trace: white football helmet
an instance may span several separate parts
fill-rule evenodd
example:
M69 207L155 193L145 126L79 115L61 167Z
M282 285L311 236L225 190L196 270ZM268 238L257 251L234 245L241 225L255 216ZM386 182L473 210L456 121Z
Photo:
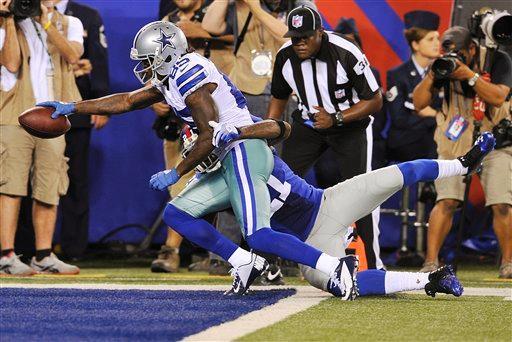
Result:
M218 170L221 166L218 154L217 155L216 150L209 154L197 167L196 165L195 171L199 173L209 173ZM187 125L182 129L182 134L183 148L181 154L185 159L195 145L198 135Z
M130 54L130 58L139 62L133 69L136 76L143 85L152 80L156 82L163 82L168 78L172 67L176 63L177 59L187 52L188 44L185 36L181 29L169 22L155 21L146 25L139 30L134 39Z

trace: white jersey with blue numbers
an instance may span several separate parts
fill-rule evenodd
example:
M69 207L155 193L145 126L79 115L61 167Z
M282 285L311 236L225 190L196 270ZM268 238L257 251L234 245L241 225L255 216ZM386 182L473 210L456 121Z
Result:
M321 203L323 194L323 190L315 188L306 182L305 180L294 174L292 170L278 157L274 155L274 167L271 175L267 183L271 199L271 227L275 230L293 235L304 241L307 239L315 222Z
M230 81L228 77L219 71L211 61L196 53L188 53L179 58L171 70L167 85L159 84L155 86L164 96L167 103L174 109L175 113L193 129L195 130L196 126L185 101L188 96L199 88L209 83L213 83L217 85L215 91L211 94L218 110L220 123L229 123L239 127L249 125L253 123L246 104L246 99L237 87ZM241 141L228 145L226 151L230 149Z

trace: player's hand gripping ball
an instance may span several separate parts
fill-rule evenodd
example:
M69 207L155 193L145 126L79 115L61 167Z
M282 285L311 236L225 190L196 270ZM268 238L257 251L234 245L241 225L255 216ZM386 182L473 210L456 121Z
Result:
M52 119L51 116L54 112L54 108L36 106L25 111L18 117L18 121L23 128L31 135L39 138L48 139L57 137L67 132L71 127L70 121L65 117L61 117L56 120Z
M164 191L170 186L174 184L178 181L180 177L175 168L173 169L161 171L157 173L152 176L149 182L150 188L157 190Z
M47 102L42 102L37 104L37 106L45 107L54 108L55 110L52 115L51 114L52 119L57 119L61 116L67 116L75 112L75 104L73 103L67 103L56 101L45 101Z
M224 123L218 123L214 121L209 121L210 127L214 128L214 130L212 139L212 143L215 147L219 147L229 143L234 140L238 139L240 136L240 130L232 124Z

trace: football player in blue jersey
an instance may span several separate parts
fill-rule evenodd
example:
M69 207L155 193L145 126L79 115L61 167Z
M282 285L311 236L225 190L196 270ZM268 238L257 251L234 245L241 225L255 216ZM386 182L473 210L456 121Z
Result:
M343 257L352 232L351 224L372 211L401 188L420 181L432 181L436 179L475 172L485 155L494 149L495 139L491 133L483 133L469 152L465 155L453 160L432 160L422 159L390 166L357 176L325 190L317 189L293 173L287 165L274 154L274 167L267 183L271 198L271 229L291 234L328 254ZM410 290L424 289L428 295L434 296L438 292L461 296L463 289L449 265L430 273L416 273L375 270L362 271L357 274L360 295L378 295ZM237 139L265 137L271 130L268 125L259 129L259 123L246 127L238 128L228 124L209 123L214 129L213 145L220 146ZM304 277L314 286L337 296L341 294L336 284L323 274L305 265L300 265ZM276 132L285 129L278 121L274 126Z
M145 87L138 90L75 103L47 102L37 105L55 108L52 118L74 114L85 114L112 115L143 108L157 102L166 101L180 118L199 133L195 146L176 168L159 172L151 177L150 185L153 189L164 190L179 180L180 176L192 170L213 152L220 159L221 167L217 170L209 173L190 185L168 204L164 213L164 222L189 240L206 249L219 255L234 266L234 283L229 293L243 294L257 276L262 274L269 266L265 259L240 248L200 217L232 206L249 246L254 249L279 256L313 268L325 274L340 289L342 300L353 300L356 296L355 278L359 262L356 256L334 257L308 245L293 235L275 231L270 228L271 209L269 192L266 185L273 168L273 156L267 144L263 139L240 140L236 139L214 150L212 143L213 130L207 125L210 120L234 127L242 127L253 123L243 95L209 60L189 49L185 35L178 27L168 22L152 22L143 27L135 36L130 57L139 62L133 71Z

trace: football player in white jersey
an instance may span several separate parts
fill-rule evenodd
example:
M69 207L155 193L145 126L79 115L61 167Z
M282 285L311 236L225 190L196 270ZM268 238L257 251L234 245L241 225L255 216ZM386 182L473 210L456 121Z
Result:
M355 281L358 265L357 257L351 256L340 258L328 255L306 244L295 236L275 231L270 228L270 199L266 184L273 168L273 156L265 141L260 139L234 141L218 151L221 168L204 176L197 182L189 186L168 204L164 214L166 224L191 241L204 248L219 255L234 266L234 278L233 287L228 293L243 294L255 278L268 268L268 263L261 257L241 249L219 233L207 222L199 218L209 213L232 207L250 247L259 251L277 255L318 270L340 286L343 300L353 300L357 294ZM239 90L208 60L190 50L183 32L170 22L153 22L140 29L134 39L130 57L139 62L134 71L144 87L138 90L75 103L45 102L37 105L55 108L53 119L62 115L85 114L113 115L143 108L164 100L173 107L177 115L197 131L198 137L194 147L176 168L159 172L151 177L150 186L155 189L164 190L207 158L214 149L212 142L212 130L207 122L215 121L223 125L244 126L252 123L245 99Z

